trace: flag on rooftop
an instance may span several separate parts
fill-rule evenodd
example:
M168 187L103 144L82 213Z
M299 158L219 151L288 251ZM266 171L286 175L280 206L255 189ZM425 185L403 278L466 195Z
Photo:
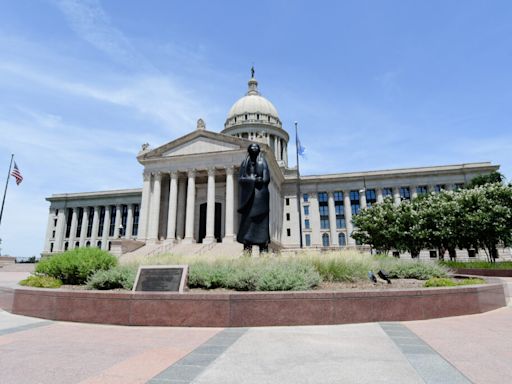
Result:
M16 184L18 185L23 181L23 177L20 172L18 167L17 166L16 162L14 162L14 167L11 173L11 177L12 175L16 180Z

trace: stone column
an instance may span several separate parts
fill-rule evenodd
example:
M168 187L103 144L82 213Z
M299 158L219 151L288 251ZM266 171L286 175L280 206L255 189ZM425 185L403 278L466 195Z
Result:
M167 234L166 239L171 242L175 240L176 236L177 211L178 187L178 172L174 171L170 173L170 180L169 203L168 213Z
M284 141L283 139L283 159L285 162L285 164L288 164L288 157L287 146L285 142Z
M366 189L361 189L359 192L359 197L360 207L361 209L365 209L367 208L366 193Z
M399 205L401 201L400 192L399 187L393 187L393 197L394 203L395 205Z
M328 207L329 215L330 237L330 243L333 247L338 245L338 241L336 227L336 217L335 204L334 199L333 192L328 192Z
M54 226L53 224L55 216L55 210L54 208L50 208L48 216L47 227L45 240L44 245L44 252L50 252L50 245L52 237L52 234Z
M150 205L150 210L148 227L147 240L154 243L158 240L159 230L160 209L161 189L161 181L162 173L158 172L154 174L153 188L151 200Z
M95 205L94 209L92 221L92 225L91 240L91 245L92 247L96 247L97 235L99 224L99 211L100 207Z
M239 172L234 167L233 172L233 199L234 203L233 212L233 236L234 240L236 240L236 236L238 232L239 226L239 215L238 211L239 205L239 183L238 185Z
M85 207L83 208L82 225L80 235L79 246L84 248L85 244L85 240L87 233L88 224L89 218L89 207Z
M195 203L195 196L196 192L195 183L195 178L196 174L195 170L189 170L188 173L187 198L186 207L185 237L184 240L185 243L191 243L195 242L194 235L194 225Z
M57 221L56 236L55 240L54 251L62 251L64 247L63 246L63 242L65 234L66 223L67 219L66 214L66 208L60 208L57 217Z
M208 171L207 196L207 206L206 229L206 235L202 242L205 244L209 244L215 241L214 233L215 215L215 169L211 167Z
M133 215L133 204L128 204L127 209L127 215L126 228L124 228L124 238L129 239L132 237L133 227L134 218Z
M278 161L278 140L277 136L274 135L273 137L274 145L274 151L275 157Z
M121 214L122 216L122 206L119 204L117 204L116 207L116 212L114 228L114 238L117 239L120 237L120 232L119 228L121 224L122 220L120 219L122 219Z
M377 203L382 203L384 200L383 195L382 188L378 188L377 187L376 192Z
M104 250L108 250L108 240L109 236L110 220L110 213L111 207L107 205L105 207L105 212L103 229L102 240L102 249Z
M234 226L234 205L235 201L234 188L234 183L233 179L234 167L232 166L227 168L226 169L226 195L225 202L226 200L225 215L225 234L223 242L233 242L234 238L234 234L233 230Z
M178 180L178 196L177 219L176 237L180 240L184 239L185 235L185 220L186 198L186 194L187 180L183 178Z
M147 171L143 173L143 184L141 204L139 215L138 240L146 241L147 237L149 212L150 208L151 194L151 173Z
M343 190L344 202L344 208L345 218L347 233L347 245L355 245L355 242L351 235L353 231L352 216L351 204L350 197L350 192L349 190L345 190L344 192Z
M412 200L418 197L416 186L417 185L411 185L409 186L411 199Z
M69 240L69 249L73 249L74 247L74 242L76 237L76 233L78 222L78 208L76 207L74 208L73 209L72 218L70 231Z

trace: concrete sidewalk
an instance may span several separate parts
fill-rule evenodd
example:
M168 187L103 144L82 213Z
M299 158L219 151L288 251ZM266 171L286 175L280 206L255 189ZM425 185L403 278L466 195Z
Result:
M14 315L0 311L0 368L2 384L63 383L193 383L197 384L256 383L427 383L512 383L512 367L509 363L512 358L512 307L507 307L486 314L402 323L374 323L330 326L268 327L243 329L131 327L54 322Z

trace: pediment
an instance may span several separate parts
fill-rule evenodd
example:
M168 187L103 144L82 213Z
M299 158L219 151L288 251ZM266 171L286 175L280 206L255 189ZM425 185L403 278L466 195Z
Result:
M206 137L198 137L196 138L163 152L161 155L163 157L168 157L188 155L199 154L203 154L215 152L220 152L236 150L240 149L239 145L227 142Z

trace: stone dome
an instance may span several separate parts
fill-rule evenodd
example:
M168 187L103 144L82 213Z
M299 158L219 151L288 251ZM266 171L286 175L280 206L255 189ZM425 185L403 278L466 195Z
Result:
M243 115L247 113L258 113L272 116L278 119L279 118L277 110L274 106L269 100L262 96L258 94L248 94L235 102L231 108L228 113L227 119Z
M249 89L245 96L236 101L230 109L228 113L225 125L225 128L243 123L256 122L262 124L268 124L281 127L281 122L276 108L270 101L261 95L257 88L258 84L257 80L255 78L251 78L248 83Z

